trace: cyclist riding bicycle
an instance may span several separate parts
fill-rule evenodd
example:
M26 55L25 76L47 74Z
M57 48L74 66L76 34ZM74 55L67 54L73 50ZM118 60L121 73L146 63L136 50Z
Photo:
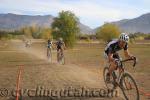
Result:
M63 52L63 51L65 48L65 44L62 38L59 38L59 39L56 44L57 48L57 53L59 51Z
M63 56L63 52L65 48L65 44L62 38L59 38L59 39L56 44L57 48L57 61L59 61L60 57L60 53L61 55L62 56Z
M47 44L47 48L52 48L52 43L51 39L48 39Z
M26 40L25 43L25 47L31 47L31 40Z
M129 37L126 33L121 33L119 39L113 40L109 42L105 48L105 50L104 54L110 65L109 70L109 74L108 72L106 80L109 81L110 81L110 78L112 74L112 72L118 68L119 68L119 73L120 71L121 73L121 67L120 69L119 66L120 62L119 62L121 59L118 54L117 52L123 49L124 49L124 53L125 57L129 58L134 59L135 57L129 53L128 47Z
M51 54L52 44L52 40L50 39L48 39L47 44L47 56L48 56L50 52Z

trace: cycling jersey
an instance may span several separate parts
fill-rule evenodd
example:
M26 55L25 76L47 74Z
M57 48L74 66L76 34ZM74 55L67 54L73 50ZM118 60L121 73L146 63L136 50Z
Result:
M62 47L64 43L63 41L58 41L57 44L57 49L62 49Z
M49 40L47 46L49 48L51 48L52 44L51 40L50 42Z
M118 51L122 49L121 47L119 45L119 40L113 40L111 41L107 44L107 45L105 49L105 53L108 55L110 53L114 54ZM128 43L126 43L124 48L123 49L126 50L127 50L128 46Z

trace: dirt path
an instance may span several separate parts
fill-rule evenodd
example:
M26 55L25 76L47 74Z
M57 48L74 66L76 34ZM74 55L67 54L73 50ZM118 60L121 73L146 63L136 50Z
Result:
M36 89L37 87L45 89L50 89L54 90L67 89L71 87L71 88L75 89L79 89L83 88L92 89L96 88L97 89L105 89L105 86L103 80L102 73L100 70L98 73L94 72L82 67L80 67L74 64L69 64L63 65L57 64L55 58L53 58L53 63L49 63L46 58L45 55L45 50L41 49L31 48L24 48L24 45L20 44L20 43L16 45L16 44L12 43L12 45L16 46L17 50L22 51L27 55L25 56L29 56L29 61L31 58L33 62L27 63L23 63L22 66L21 82L20 86L22 86L20 88L24 90L26 89L31 90ZM18 66L9 66L1 68L0 75L0 77L1 81L0 86L5 87L8 89L14 89L15 86L16 88L16 79L18 70ZM118 97L116 98L100 98L94 97L96 98L91 97L87 98L80 98L68 97L70 98L65 98L65 100L71 99L78 100L105 100L109 99L116 100L122 100L122 99ZM54 98L45 98L38 97L32 98L27 96L27 93L24 97L23 95L23 100L51 100ZM3 98L0 100L12 100L12 98ZM55 95L54 99L56 97Z

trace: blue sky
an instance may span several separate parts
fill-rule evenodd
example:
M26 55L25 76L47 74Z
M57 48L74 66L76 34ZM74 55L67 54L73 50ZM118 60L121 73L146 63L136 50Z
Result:
M101 25L105 22L117 21L123 19L134 18L146 13L149 13L150 11L150 0L0 0L0 13L11 13L29 15L46 15L50 14L54 16L57 16L59 11L65 10L69 10L73 12L79 18L82 23L91 27L91 28L95 28Z

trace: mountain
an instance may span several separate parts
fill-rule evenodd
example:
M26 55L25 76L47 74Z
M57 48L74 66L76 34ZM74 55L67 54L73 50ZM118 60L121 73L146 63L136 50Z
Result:
M44 27L50 27L53 21L54 21L54 17L50 15L43 15L45 16L38 15L34 16L28 15L20 15L9 13L7 14L0 14L0 29L3 30L11 30L18 29L23 27L37 25L35 26ZM92 33L92 29L89 27L79 22L78 21L78 25L81 31L81 33L91 34Z
M130 19L125 19L118 21L114 22L110 22L117 25L121 30L121 31L130 33L141 32L146 33L150 33L150 13L146 13L148 14L144 14L136 18ZM100 27L96 28L93 30L95 31Z
M146 33L150 33L150 13L146 13L148 14L144 14L136 18L130 19L126 19L115 22L111 22L119 26L121 30L129 33L141 32Z
M20 15L9 13L7 14L0 14L0 29L3 30L12 30L22 28L22 27L36 25L42 27L50 27L53 21L54 17L50 15L42 15L44 16L38 15L34 16L28 15ZM150 13L146 13L148 14L144 14L136 18L130 19L124 19L119 21L111 22L109 22L117 25L118 25L123 32L133 33L137 32L150 33ZM96 32L96 31L99 27L92 30L91 28L85 25L80 22L78 22L78 25L81 31L81 33L86 34L92 34Z
M22 27L36 25L42 27L48 27L51 25L48 23L52 23L53 21L53 19L54 17L50 15L42 16L39 15L37 16L21 15L18 15L9 13L7 14L0 14L0 29L18 29Z
M81 33L86 34L94 34L93 29L90 28L90 27L79 22L79 24L78 25L81 31Z

